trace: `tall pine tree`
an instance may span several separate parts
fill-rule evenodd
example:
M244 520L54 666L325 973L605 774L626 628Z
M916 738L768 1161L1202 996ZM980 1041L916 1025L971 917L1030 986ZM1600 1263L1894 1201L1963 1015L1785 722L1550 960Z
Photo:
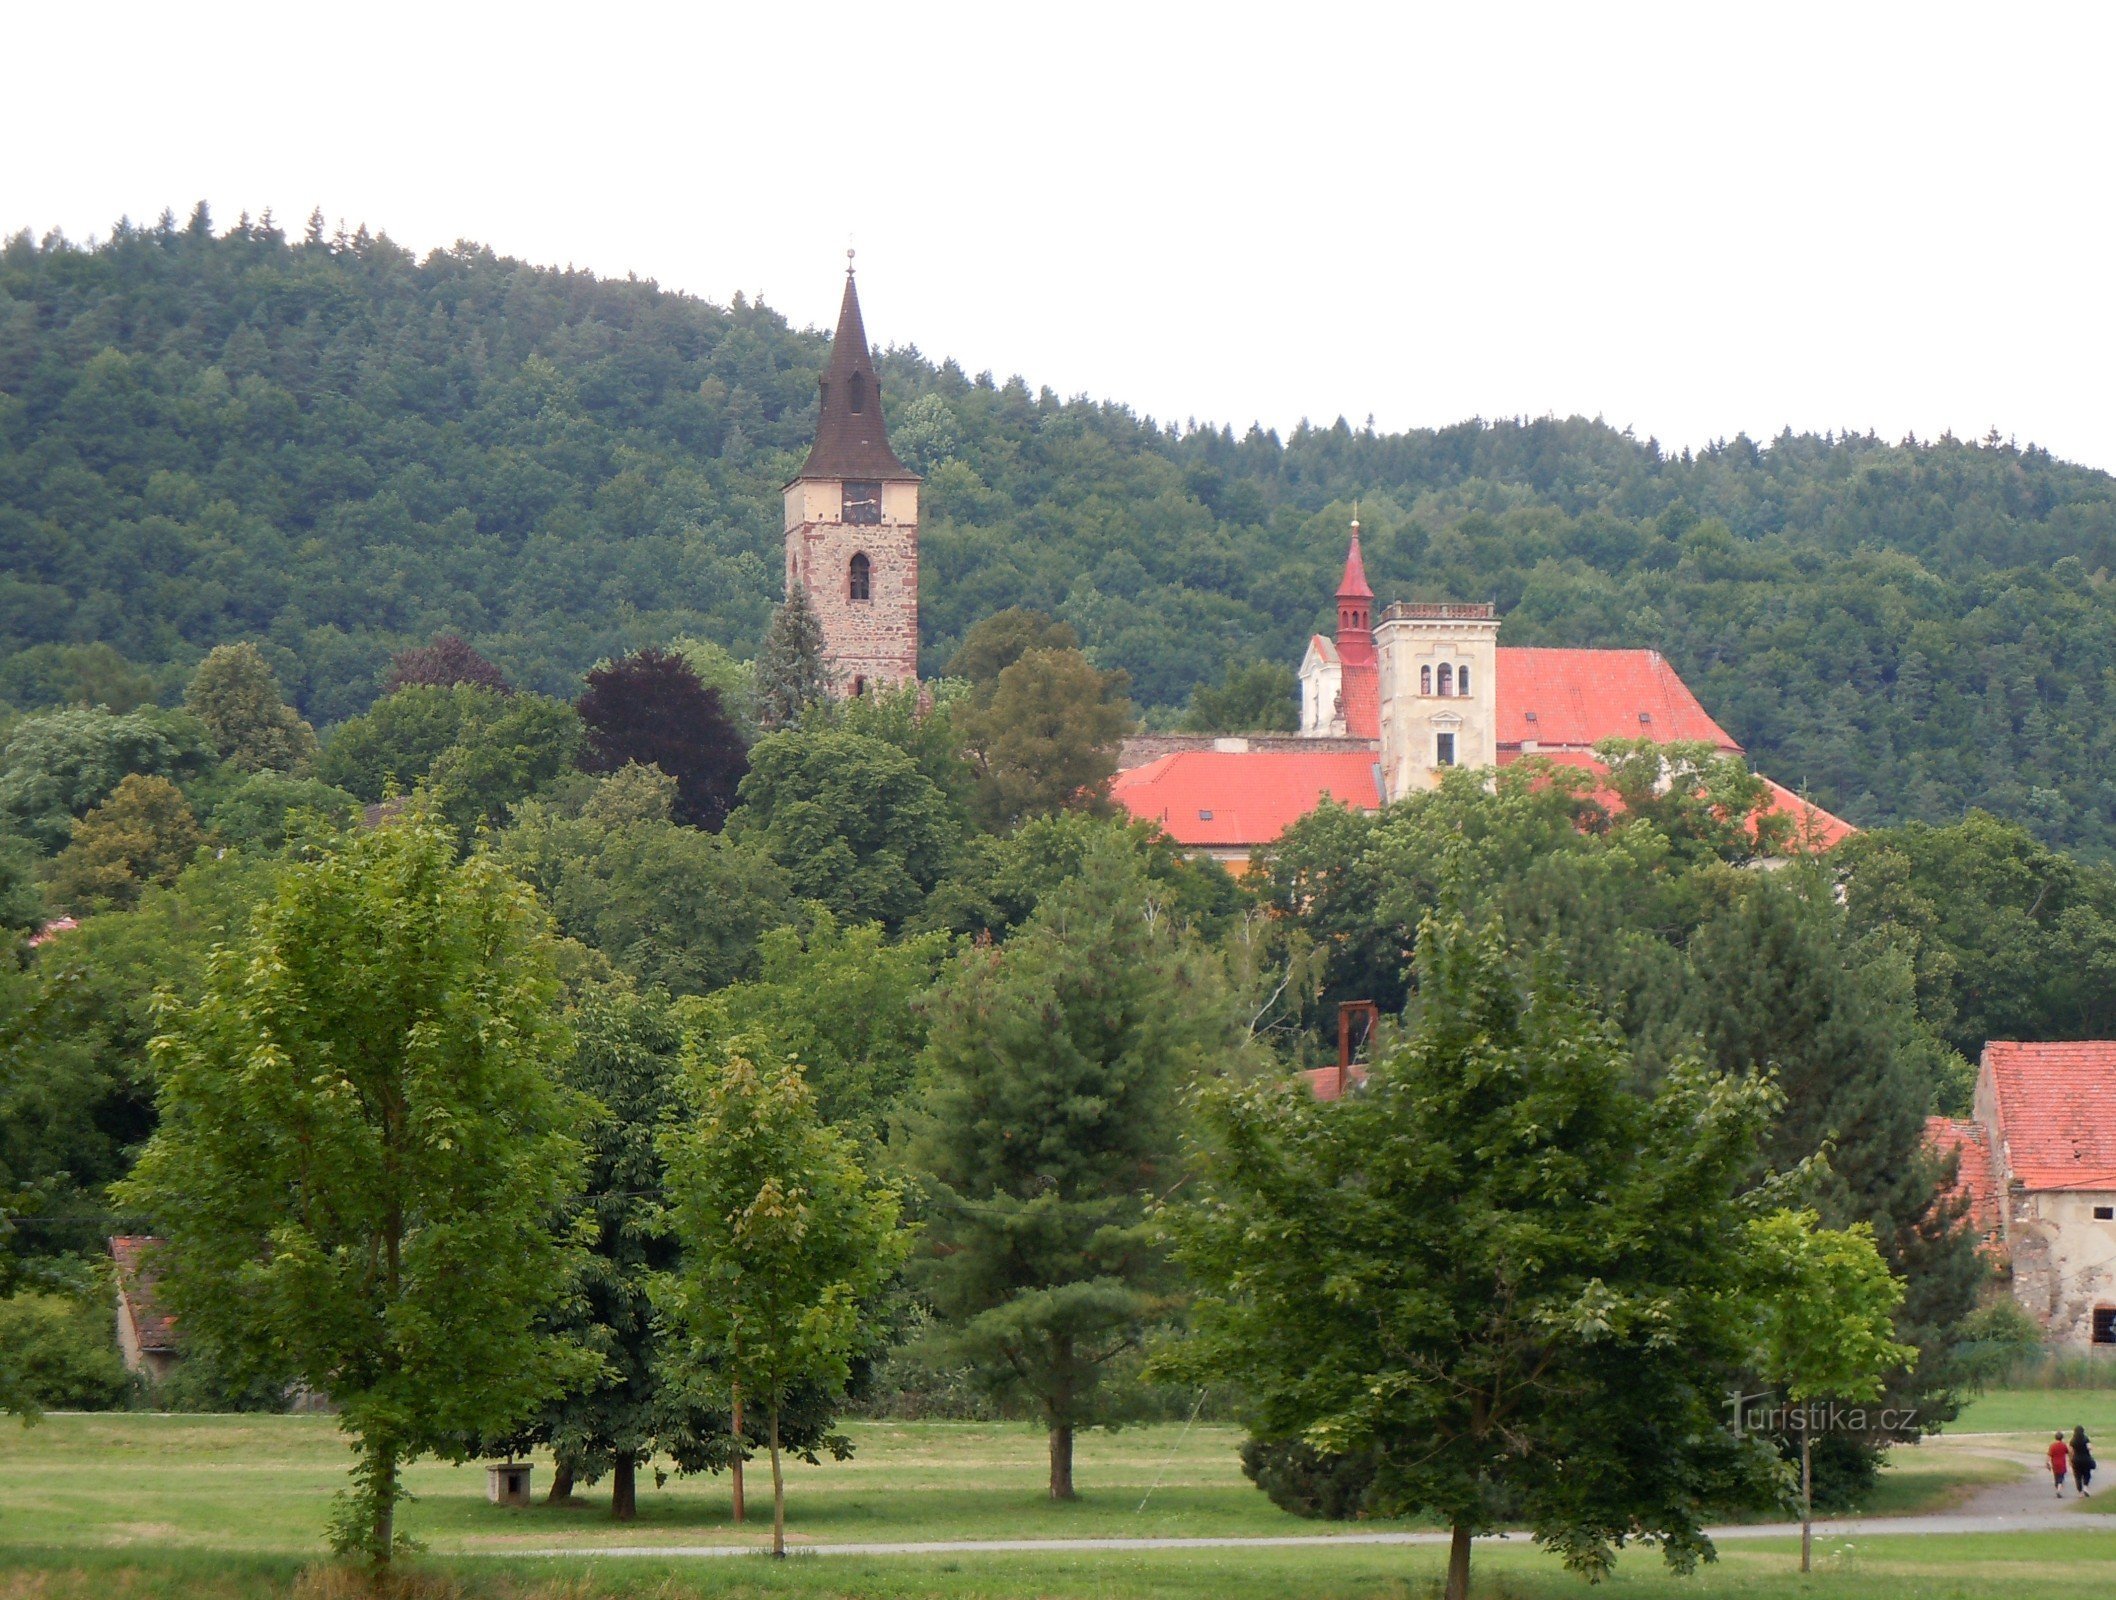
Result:
M787 727L798 721L805 709L826 699L834 687L836 677L827 660L825 635L804 587L796 582L785 601L775 608L755 668L756 724L766 730Z

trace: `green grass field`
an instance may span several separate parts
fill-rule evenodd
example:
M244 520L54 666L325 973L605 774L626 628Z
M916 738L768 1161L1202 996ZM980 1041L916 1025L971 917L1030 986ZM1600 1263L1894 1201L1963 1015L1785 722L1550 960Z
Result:
M730 1526L727 1479L641 1481L640 1521L623 1528L608 1521L605 1485L573 1507L496 1508L485 1503L481 1468L417 1465L402 1526L428 1546L405 1600L597 1600L604 1595L689 1596L1038 1597L1119 1600L1136 1595L1248 1600L1253 1596L1398 1597L1426 1594L1440 1572L1440 1549L1372 1546L851 1557L581 1560L598 1548L754 1545L769 1534L768 1474L753 1470L751 1527ZM173 1595L348 1600L361 1590L321 1560L324 1518L350 1457L328 1418L54 1415L35 1428L0 1427L0 1600L154 1600ZM1078 1466L1082 1503L1055 1508L1043 1496L1043 1436L1020 1425L858 1423L856 1460L789 1471L789 1530L795 1544L983 1538L1311 1535L1333 1530L1280 1513L1240 1475L1233 1428L1158 1426L1082 1438ZM2077 1531L1996 1538L1878 1538L1823 1550L1825 1571L1801 1588L1788 1543L1728 1543L1721 1561L1693 1580L1673 1580L1651 1552L1627 1557L1605 1594L1787 1595L1826 1592L1978 1597L2103 1592L2116 1584L2116 1541L2097 1517ZM2019 1471L2004 1454L2034 1448L2035 1434L2008 1427L2000 1437L1944 1439L1899 1452L1870 1511L1887 1514L1944 1508ZM1527 1597L1589 1592L1525 1542L1478 1554L1484 1594ZM2041 1397L1992 1396L1982 1417L2006 1425L2047 1408Z

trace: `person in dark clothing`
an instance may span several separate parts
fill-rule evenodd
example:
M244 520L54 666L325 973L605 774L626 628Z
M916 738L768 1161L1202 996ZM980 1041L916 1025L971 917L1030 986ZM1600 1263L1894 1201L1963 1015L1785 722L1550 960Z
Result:
M2090 1440L2082 1426L2076 1426L2070 1441L2069 1460L2075 1488L2080 1495L2085 1496L2089 1494L2088 1486L2097 1463L2090 1449Z

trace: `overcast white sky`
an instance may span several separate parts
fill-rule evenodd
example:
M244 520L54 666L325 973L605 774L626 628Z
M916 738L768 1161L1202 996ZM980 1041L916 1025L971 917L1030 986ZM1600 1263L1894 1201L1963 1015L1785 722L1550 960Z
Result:
M287 5L17 6L5 24L9 130L0 146L0 226L85 236L206 197L221 223L270 206L291 233L314 206L422 249L469 237L530 260L642 275L715 299L759 292L798 323L830 323L850 236L872 337L1168 417L1278 425L1372 415L1384 429L1511 414L1595 414L1677 446L1784 427L2007 434L2116 469L2116 7L1893 5L1098 5Z

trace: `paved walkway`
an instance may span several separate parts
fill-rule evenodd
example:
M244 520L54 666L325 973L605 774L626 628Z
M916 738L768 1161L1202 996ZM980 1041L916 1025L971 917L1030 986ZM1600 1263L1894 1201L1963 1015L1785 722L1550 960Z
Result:
M2024 1467L2021 1479L1985 1487L1955 1511L1927 1515L1819 1520L1812 1526L1816 1539L1910 1535L1983 1534L2025 1531L2116 1532L2116 1516L2083 1515L2070 1489L2057 1499L2039 1457L2007 1453ZM1427 1546L1447 1544L1449 1536L1444 1530L1203 1537L1130 1537L952 1540L912 1542L804 1543L791 1547L796 1554L834 1556L1048 1553L1337 1546ZM526 1557L636 1557L670 1559L742 1556L758 1553L758 1545L640 1545L485 1551L480 1553ZM1798 1522L1720 1526L1707 1530L1715 1542L1798 1537ZM1528 1535L1491 1535L1479 1543L1528 1539Z

